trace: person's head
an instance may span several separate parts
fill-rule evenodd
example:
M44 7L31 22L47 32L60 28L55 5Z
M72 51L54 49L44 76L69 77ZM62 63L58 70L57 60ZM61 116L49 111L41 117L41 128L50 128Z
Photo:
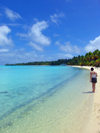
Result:
M91 68L91 71L94 71L94 68Z

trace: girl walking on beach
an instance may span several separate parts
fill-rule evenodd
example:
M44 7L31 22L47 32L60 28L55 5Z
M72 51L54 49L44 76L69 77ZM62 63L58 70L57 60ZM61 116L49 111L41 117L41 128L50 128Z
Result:
M94 94L95 90L95 85L97 82L97 74L94 70L94 68L91 68L90 77L90 82L92 82L92 91Z

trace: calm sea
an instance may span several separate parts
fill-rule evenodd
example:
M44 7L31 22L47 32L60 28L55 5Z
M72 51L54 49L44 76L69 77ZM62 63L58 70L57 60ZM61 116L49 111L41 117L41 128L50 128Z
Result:
M91 91L91 87L89 83L89 71L87 70L82 70L82 69L64 66L0 66L0 133L56 133L75 133L81 130L85 120L88 119L88 114L86 117L86 114L90 112L93 97L91 93L88 92ZM80 116L83 117L79 119ZM83 124L80 124L80 122L83 123Z

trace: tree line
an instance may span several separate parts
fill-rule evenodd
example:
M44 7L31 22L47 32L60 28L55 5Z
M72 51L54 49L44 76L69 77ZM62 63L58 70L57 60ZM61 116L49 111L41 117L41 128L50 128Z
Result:
M93 66L100 67L100 50L95 50L94 52L90 52L86 53L83 57L83 54L82 56L78 55L80 56L76 56L71 59L60 59L56 61L46 61L32 62L24 63L10 64L5 64L8 65L73 65L88 66Z

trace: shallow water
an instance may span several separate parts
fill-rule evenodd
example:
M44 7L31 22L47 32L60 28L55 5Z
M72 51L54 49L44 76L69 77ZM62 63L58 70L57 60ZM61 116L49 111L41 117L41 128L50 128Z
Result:
M0 133L7 133L5 132L12 133L34 133L48 133L65 133L63 132L71 133L80 132L80 131L85 123L86 120L88 120L88 113L90 112L93 98L92 93L88 93L90 88L89 79L89 74L88 70L82 70L78 68L75 68L63 66L8 66L1 66L0 69L0 125Z

